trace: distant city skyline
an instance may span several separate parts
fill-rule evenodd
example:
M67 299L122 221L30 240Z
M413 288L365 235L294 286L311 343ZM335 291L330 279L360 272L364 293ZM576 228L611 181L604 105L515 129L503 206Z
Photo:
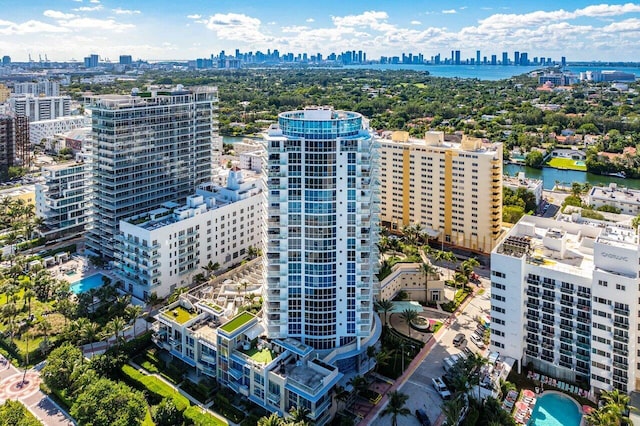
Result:
M5 0L2 8L7 12L0 19L0 56L8 55L16 62L27 61L29 54L36 61L42 56L54 61L81 60L91 52L117 63L120 54L132 55L133 59L188 59L216 54L222 50L263 51L277 49L281 52L316 52L326 55L351 50L364 50L372 60L384 56L399 56L404 52L422 53L426 57L458 49L464 58L473 58L476 51L498 54L503 51L526 51L531 57L544 55L555 59L565 56L571 61L634 61L640 52L640 4L632 3L609 4L575 0L558 3L547 0L516 2L497 0L479 4L466 0L455 0L440 6L428 1L390 3L380 0L365 2L343 2L328 0L313 5L289 0L256 2L247 0L206 2L187 0L177 3L164 0L127 2L120 0L63 0L55 2L36 0L25 2Z

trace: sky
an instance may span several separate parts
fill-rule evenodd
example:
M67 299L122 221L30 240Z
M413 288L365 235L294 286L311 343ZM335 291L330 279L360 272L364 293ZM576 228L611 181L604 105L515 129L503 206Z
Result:
M474 57L477 49L486 57L507 51L512 59L514 51L528 52L530 58L542 56L559 60L562 55L569 61L640 61L640 3L603 3L574 0L508 0L452 0L446 1L406 0L177 0L2 0L0 19L0 55L10 55L13 61L27 61L29 53L36 62L40 56L59 61L78 60L93 53L115 62L122 53L132 55L135 60L193 59L217 54L223 50L232 55L238 47L242 52L278 49L282 53L338 53L348 50L364 50L370 60L385 56L399 56L403 53L423 54L427 59L438 53L449 58L451 50L461 50L462 59Z

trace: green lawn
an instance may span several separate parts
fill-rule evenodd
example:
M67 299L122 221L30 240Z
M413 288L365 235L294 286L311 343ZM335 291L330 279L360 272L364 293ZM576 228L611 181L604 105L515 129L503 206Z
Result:
M273 354L269 349L265 349L259 350L257 348L253 348L246 351L241 351L255 361L263 364L267 364L271 362L274 358Z
M169 319L178 323L179 324L183 324L197 316L197 313L190 311L181 306L177 306L177 307L167 311L163 313L163 317L164 316Z
M255 316L248 312L242 312L242 313L233 318L229 321L220 327L220 329L228 333L232 333L233 332L247 323L251 320L255 318Z
M548 160L547 164L551 167L559 169L563 169L581 171L586 171L587 169L586 165L576 165L576 160L564 158L556 158L558 157Z
M124 365L122 368L122 373L131 381L138 384L146 389L147 391L166 398L171 398L179 411L183 411L190 406L189 400L185 397L181 395L177 389L175 389L158 378L157 377L145 375L129 365Z
M225 426L229 423L214 416L207 412L203 413L201 407L191 406L184 413L184 417L192 422L196 426Z

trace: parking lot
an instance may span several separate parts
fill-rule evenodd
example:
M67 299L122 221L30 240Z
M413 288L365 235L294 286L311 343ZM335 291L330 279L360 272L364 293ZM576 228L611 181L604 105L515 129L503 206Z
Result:
M455 336L461 332L465 334L467 342L466 344L472 351L486 355L487 350L480 350L469 338L476 328L478 323L475 318L489 314L490 306L490 284L488 280L482 278L482 284L485 289L484 294L476 296L467 307L453 322L448 329L438 336L437 341L427 356L408 379L398 390L410 396L406 406L414 413L416 409L421 408L426 411L434 425L441 414L440 406L443 401L432 385L432 378L444 375L443 359L457 353L461 352L462 347L456 348L453 343ZM414 415L405 417L399 418L399 424L410 426L419 426L418 419ZM390 417L377 417L372 424L381 426L389 424Z

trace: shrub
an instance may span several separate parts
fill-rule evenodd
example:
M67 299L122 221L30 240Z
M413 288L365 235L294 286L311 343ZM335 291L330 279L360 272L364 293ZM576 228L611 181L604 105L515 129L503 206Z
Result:
M120 369L124 375L126 380L133 386L141 390L146 390L150 395L154 395L157 399L159 403L164 398L168 398L172 399L176 407L179 411L183 411L190 406L189 400L169 385L165 383L157 377L145 375L129 365L125 365Z
M196 426L224 426L228 423L221 420L205 411L203 414L201 407L191 406L182 414L187 422Z

